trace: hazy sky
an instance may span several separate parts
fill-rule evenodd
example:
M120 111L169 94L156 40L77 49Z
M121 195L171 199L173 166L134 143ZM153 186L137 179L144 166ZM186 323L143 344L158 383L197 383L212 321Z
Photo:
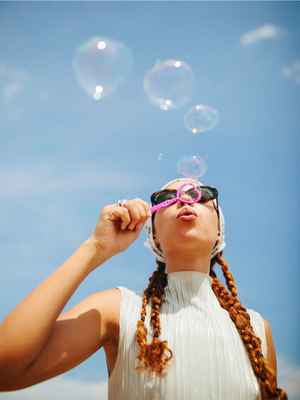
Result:
M178 175L177 162L184 156L198 154L207 156L207 172L200 180L218 188L220 202L225 218L225 257L235 278L242 304L257 311L270 322L277 353L279 384L287 390L291 400L300 399L299 296L298 184L300 75L300 2L26 2L0 2L0 103L1 161L0 180L1 212L1 319L72 254L93 230L102 207L123 198L141 198L149 202L151 193ZM102 101L94 101L80 86L72 68L72 59L77 48L95 35L122 41L132 51L134 63L132 74L120 88ZM114 257L86 278L65 306L70 308L91 293L120 285L139 291L146 287L150 276L156 267L152 254L143 244L146 237L145 230L128 250ZM0 400L15 398L24 400L53 399L55 394L65 391L67 398L101 400L106 398L107 376L104 351L102 350L66 374L22 391L0 394ZM190 65L196 78L193 98L186 106L172 111L162 111L150 102L143 88L143 78L156 60L181 59ZM214 129L194 135L184 127L183 117L190 108L199 102L218 109L220 119Z

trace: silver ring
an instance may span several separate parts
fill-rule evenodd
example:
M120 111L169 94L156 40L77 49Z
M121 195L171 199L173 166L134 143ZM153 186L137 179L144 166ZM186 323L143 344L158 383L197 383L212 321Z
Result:
M123 200L118 200L117 203L119 206L123 206L127 200L128 199L121 199Z

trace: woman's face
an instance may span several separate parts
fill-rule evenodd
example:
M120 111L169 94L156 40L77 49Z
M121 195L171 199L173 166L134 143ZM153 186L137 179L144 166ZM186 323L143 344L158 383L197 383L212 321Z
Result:
M211 200L205 203L198 203L188 204L180 202L174 203L168 207L162 208L155 213L153 229L154 239L158 247L162 250L163 254L176 254L176 252L189 251L189 253L194 250L199 253L200 249L204 253L210 254L218 238L218 216L213 201L215 200ZM180 210L185 206L190 207L197 213L197 218L188 221L176 218ZM166 189L178 189L184 183L188 182L193 183L198 183L188 178L186 181L181 181L170 184Z

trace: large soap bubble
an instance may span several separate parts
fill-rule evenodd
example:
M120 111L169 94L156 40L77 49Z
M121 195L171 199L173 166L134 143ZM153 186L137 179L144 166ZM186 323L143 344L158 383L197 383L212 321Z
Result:
M91 38L78 47L73 58L72 66L79 84L86 92L96 100L100 100L104 97L115 91L129 76L132 70L133 64L133 58L131 50L126 46L122 42L105 37L97 37Z
M206 162L207 156L194 155L192 156L185 156L180 159L177 163L177 171L182 175L187 178L199 178L205 174L207 170L207 166Z
M144 81L144 90L151 103L160 108L161 110L166 111L179 108L183 106L191 100L195 82L194 74L190 66L184 61L172 59L169 59L164 61L158 62L145 74Z
M218 110L217 110L212 107L205 105L201 104L197 104L190 109L184 116L184 124L186 128L190 130L194 134L206 131L211 129L216 126L219 120L219 114Z

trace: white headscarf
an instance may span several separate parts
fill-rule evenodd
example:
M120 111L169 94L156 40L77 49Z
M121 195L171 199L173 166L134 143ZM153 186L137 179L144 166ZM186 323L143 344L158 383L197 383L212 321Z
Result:
M163 254L156 245L153 237L152 224L152 217L150 216L146 221L144 228L146 231L148 237L144 243L145 247L149 248L159 261L166 262ZM226 245L225 240L225 235L224 231L225 225L224 217L220 205L219 206L220 230L220 235L218 238L218 242L212 250L211 255L212 259L216 254L220 252L224 249ZM180 181L185 181L190 178L177 178L170 181L163 186L160 190L164 189L171 184ZM202 186L206 186L203 183L196 179L192 180ZM216 199L214 199L215 204L217 207Z

